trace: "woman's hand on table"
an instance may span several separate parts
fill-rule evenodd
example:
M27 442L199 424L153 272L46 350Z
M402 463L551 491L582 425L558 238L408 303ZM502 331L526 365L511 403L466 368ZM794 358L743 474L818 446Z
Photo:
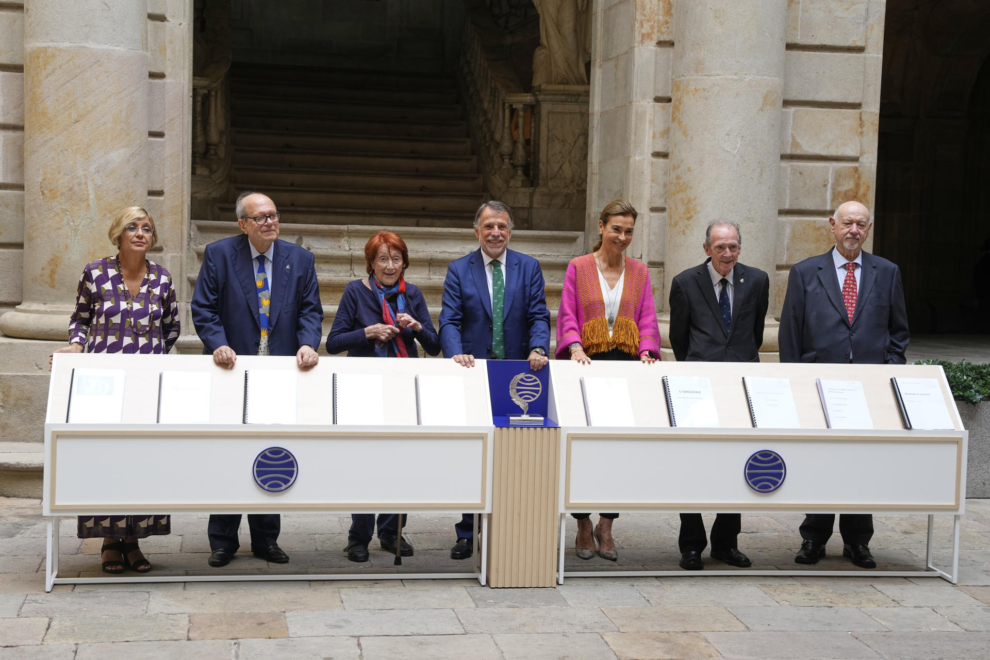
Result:
M52 354L49 355L49 364L51 368L54 353L82 353L84 349L83 345L78 343L72 343L67 346L60 349L55 350Z

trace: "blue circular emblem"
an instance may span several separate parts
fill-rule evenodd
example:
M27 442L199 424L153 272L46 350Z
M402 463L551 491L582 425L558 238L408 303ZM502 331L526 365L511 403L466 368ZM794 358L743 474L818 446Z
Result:
M258 486L267 492L278 493L288 490L296 480L298 473L298 464L293 454L284 448L274 447L265 450L258 455L254 462L253 469L253 476Z
M761 450L751 455L747 461L744 470L745 479L750 488L759 493L770 493L776 491L784 482L786 475L786 466L781 456L775 452L768 450Z

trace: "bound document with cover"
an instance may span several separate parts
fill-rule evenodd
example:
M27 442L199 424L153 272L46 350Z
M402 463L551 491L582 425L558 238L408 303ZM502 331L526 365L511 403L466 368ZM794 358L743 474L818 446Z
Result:
M72 372L66 423L120 423L122 415L125 377L127 372L121 370L74 368Z
M356 374L334 373L333 378L334 400L334 423L338 425L385 425L384 400L384 378L379 374Z
M953 430L955 427L945 402L938 379L916 378L895 378L890 379L895 392L906 428L920 430Z
M704 377L681 377L663 376L663 383L670 421L672 427L720 427L710 378Z
M244 424L295 424L297 407L297 375L295 370L280 370L253 369L245 371L245 383Z
M211 374L207 372L192 372L166 371L160 373L160 380L157 422L165 424L205 424L210 422L211 386Z
M467 426L467 418L464 377L459 376L416 375L418 425L461 426Z
M797 409L791 389L789 379L744 376L743 381L754 428L768 428L791 429L800 428Z
M581 381L588 426L604 426L627 427L636 426L631 404L627 380L623 378L589 377L582 377Z
M827 424L829 429L866 430L874 428L871 415L866 401L865 392L862 382L858 381L816 380Z

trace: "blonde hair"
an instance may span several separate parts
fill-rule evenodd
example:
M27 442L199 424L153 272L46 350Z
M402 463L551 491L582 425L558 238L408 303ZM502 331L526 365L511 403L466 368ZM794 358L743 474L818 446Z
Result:
M600 215L599 220L602 225L607 224L608 218L615 215L624 216L631 216L635 224L638 213L631 203L624 200L614 200L605 206ZM598 251L602 245L602 235L600 231L599 237L592 248L592 252Z
M150 222L153 232L149 249L154 248L157 244L159 240L155 223L153 219L150 215L144 208L136 206L132 206L123 209L117 213L112 222L108 231L108 238L113 245L120 248L120 238L126 226L132 222L139 219L145 218Z

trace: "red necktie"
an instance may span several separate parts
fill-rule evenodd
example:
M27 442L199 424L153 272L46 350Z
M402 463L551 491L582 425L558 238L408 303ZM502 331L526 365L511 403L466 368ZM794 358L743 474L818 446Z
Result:
M850 323L852 323L855 311L857 298L857 285L855 275L856 263L847 263L845 266L847 270L843 285L842 295Z

